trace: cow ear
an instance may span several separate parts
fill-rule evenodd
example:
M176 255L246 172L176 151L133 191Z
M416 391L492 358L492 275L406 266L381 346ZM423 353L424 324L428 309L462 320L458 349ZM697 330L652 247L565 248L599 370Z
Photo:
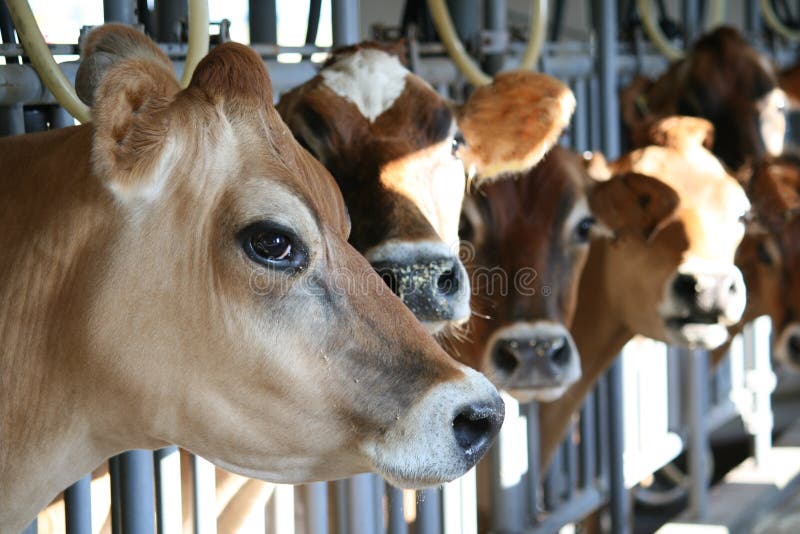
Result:
M94 137L92 150L94 171L116 192L123 193L147 189L153 182L155 169L168 128L164 111L180 88L168 58L148 37L130 27L118 24L107 24L93 31L87 38L83 51L83 60L76 76L76 87L80 98L91 106L94 129Z
M633 233L647 240L665 224L670 221L679 203L679 198L676 191L659 180L648 176L636 173L628 173L614 176L608 180L596 184L589 194L590 209L597 219L609 229L616 236Z
M569 88L561 82L549 76L528 71L512 71L497 75L491 84L477 88L465 104L458 111L458 123L466 143L458 152L471 176L478 180L486 180L514 173L524 172L536 165L557 140L568 123L575 108L575 98Z
M709 150L713 147L714 137L714 127L709 121L697 117L681 116L671 116L656 121L649 127L648 136L649 143L655 145L674 148L678 150L690 150L696 148L703 147Z
M597 151L587 151L582 154L582 161L586 172L589 178L594 182L600 182L609 180L613 175L606 159L602 153Z
M228 42L214 48L198 65L193 75L189 86L190 90L201 90L213 103L222 103L228 111L251 110L253 105L269 110L273 109L273 96L271 82L265 66L260 57L250 47L234 42Z

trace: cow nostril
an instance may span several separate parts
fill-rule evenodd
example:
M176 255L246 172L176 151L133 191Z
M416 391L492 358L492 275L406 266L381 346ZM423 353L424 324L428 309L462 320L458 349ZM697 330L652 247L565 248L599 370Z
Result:
M457 445L470 457L479 456L485 451L492 439L498 432L503 420L502 411L489 405L470 405L458 412L452 422L454 435Z
M800 335L793 335L789 337L787 343L788 347L790 356L794 361L800 360Z
M378 271L379 275L386 285L390 288L392 292L399 295L399 282L396 274L391 270L387 269L383 269Z
M697 279L692 275L682 273L677 275L672 284L672 289L675 295L689 301L693 301L696 297L698 292L697 283Z
M570 360L571 350L568 344L565 339L563 339L560 346L554 351L551 358L552 362L560 367L566 367Z
M457 293L459 287L457 272L453 269L447 269L440 274L436 282L438 292L448 296Z
M737 282L731 282L729 288L729 293L732 295L736 295L738 292L738 285L735 283Z
M505 344L501 344L493 351L492 358L493 362L497 369L511 375L519 364L519 359L517 355L510 347Z

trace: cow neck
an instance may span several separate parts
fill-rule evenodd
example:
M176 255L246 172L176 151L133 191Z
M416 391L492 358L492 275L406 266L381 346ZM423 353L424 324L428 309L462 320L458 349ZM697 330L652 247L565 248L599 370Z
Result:
M614 309L614 303L608 291L609 273L605 272L605 254L608 241L602 240L593 243L580 282L576 312L571 332L581 356L582 375L579 381L572 385L562 397L553 402L540 404L539 411L541 467L544 473L558 445L566 433L575 414L600 377L611 364L633 334L622 322Z

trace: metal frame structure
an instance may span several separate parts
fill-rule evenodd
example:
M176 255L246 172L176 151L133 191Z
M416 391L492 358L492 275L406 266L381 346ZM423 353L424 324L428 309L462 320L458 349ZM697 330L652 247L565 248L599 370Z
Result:
M769 324L761 320L748 329L712 382L705 353L668 350L648 345L644 356L630 346L600 381L583 406L579 420L560 447L547 474L542 474L538 461L537 405L518 406L509 398L506 423L488 459L490 479L485 485L492 497L491 513L486 519L494 532L550 533L607 505L612 533L630 532L631 514L628 491L644 475L671 461L685 447L690 456L688 493L694 515L702 517L708 506L708 460L709 432L731 418L741 416L753 437L756 460L770 446L771 414L768 395L775 382L769 366ZM563 143L578 151L601 149L611 160L622 152L617 93L621 83L636 73L656 74L667 67L667 61L652 50L635 51L617 42L617 1L602 0L590 3L594 38L589 43L547 43L539 63L541 70L568 82L579 104ZM308 484L296 492L292 486L277 486L266 511L268 531L280 534L294 532L295 506L302 507L306 531L316 534L407 534L410 530L406 517L407 495L373 475L361 475L341 482ZM154 451L130 451L110 460L112 528L115 533L140 534L181 532L180 464L176 446ZM29 64L0 65L0 135L10 135L72 124L69 117L44 87ZM418 491L414 507L416 534L478 534L476 475L474 471L441 489ZM416 71L449 97L463 96L466 81L443 55L441 46L412 42L420 56L411 61ZM269 59L286 50L307 55L324 50L313 46L277 47L275 1L250 0L253 48ZM215 534L215 468L197 457L192 462L195 533ZM156 34L180 73L185 46L178 43L181 26L187 15L184 0L156 0ZM90 482L88 475L65 491L67 534L91 533ZM351 44L359 40L358 0L332 0L334 46ZM307 61L290 66L266 59L277 93L312 77L316 67ZM137 23L133 0L104 0L107 20ZM486 27L493 32L504 30L505 0L485 0ZM523 48L512 44L509 58L492 51L485 56L483 66L493 73L518 61ZM8 59L24 55L7 30L2 28L4 40L0 53ZM650 389L657 379L664 394L655 399L644 400L636 388L646 380ZM634 402L655 402L645 412L662 414L656 423L641 419L642 410L625 410ZM757 29L755 0L748 0L748 29ZM53 53L75 54L75 45L51 45ZM74 80L76 63L60 64L69 79ZM464 19L465 13L454 12L454 20ZM35 521L25 532L36 533ZM662 447L644 446L657 440Z

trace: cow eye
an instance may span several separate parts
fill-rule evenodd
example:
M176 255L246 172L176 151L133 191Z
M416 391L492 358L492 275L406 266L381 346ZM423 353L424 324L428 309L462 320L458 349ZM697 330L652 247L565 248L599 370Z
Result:
M596 221L595 217L587 216L580 220L575 228L575 232L576 238L579 243L584 243L588 242L591 232L592 227L595 225Z
M254 261L268 267L283 269L303 269L307 262L307 255L302 244L291 231L273 223L267 222L258 222L247 227L239 233L239 239L247 255Z
M458 232L460 241L473 241L475 234L473 225L469 219L466 215L462 214L460 218Z
M761 241L763 242L759 242L757 250L757 255L760 262L768 266L773 266L774 262L772 255L769 250L765 242Z
M458 157L458 151L465 143L463 136L459 131L453 138L451 146L451 153L453 157Z

